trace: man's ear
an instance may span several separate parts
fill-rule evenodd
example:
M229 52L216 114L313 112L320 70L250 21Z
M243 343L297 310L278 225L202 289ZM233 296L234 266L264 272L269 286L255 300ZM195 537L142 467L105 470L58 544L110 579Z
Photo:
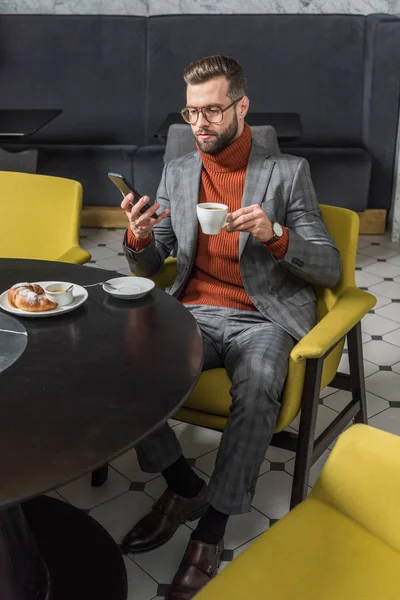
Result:
M239 105L239 116L244 118L249 110L250 102L249 98L246 96L244 96L240 102Z

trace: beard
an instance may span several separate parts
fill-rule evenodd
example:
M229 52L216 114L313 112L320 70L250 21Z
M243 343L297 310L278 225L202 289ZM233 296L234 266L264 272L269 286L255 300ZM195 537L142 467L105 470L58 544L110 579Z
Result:
M195 136L197 145L202 152L213 155L220 152L230 145L237 135L238 129L238 119L235 111L232 123L223 132L219 133L210 132L205 129L199 131ZM214 136L209 140L201 140L198 136L199 133L209 133Z

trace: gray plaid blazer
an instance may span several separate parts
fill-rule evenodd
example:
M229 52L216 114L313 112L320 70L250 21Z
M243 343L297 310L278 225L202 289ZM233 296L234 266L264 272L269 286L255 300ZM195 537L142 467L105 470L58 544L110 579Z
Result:
M339 281L341 274L340 255L322 220L313 186L307 161L301 158L284 154L274 155L253 141L247 171L242 202L242 207L258 203L271 221L275 221L289 228L289 245L284 260L277 260L265 246L248 233L240 232L238 257L244 288L257 309L268 319L282 327L297 340L304 336L316 323L317 316L315 295L311 283L331 288ZM157 272L178 241L177 266L177 275L171 287L165 291L179 299L187 283L194 263L197 244L198 222L196 214L202 166L201 157L197 151L169 162L165 165L157 194L157 200L161 206L161 210L170 209L171 215L155 226L151 243L140 252L134 252L124 244L124 249L131 271L137 275L152 276Z

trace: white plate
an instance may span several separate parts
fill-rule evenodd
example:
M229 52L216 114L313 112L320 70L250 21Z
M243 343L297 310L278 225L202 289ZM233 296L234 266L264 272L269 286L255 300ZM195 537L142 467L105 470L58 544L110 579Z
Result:
M150 279L139 277L120 277L107 280L107 282L102 286L104 291L116 298L123 299L137 299L142 297L149 293L155 286L155 283ZM118 289L114 290L106 285L109 284Z
M55 283L60 283L67 286L74 285L73 292L73 300L70 304L47 311L35 312L26 311L21 309L10 306L8 302L8 289L0 295L0 308L9 313L20 316L27 317L40 317L38 318L50 317L66 313L71 311L77 308L85 302L88 297L88 293L87 290L79 285L70 282L52 281L40 281L36 282L31 282L39 284L43 288L48 285Z

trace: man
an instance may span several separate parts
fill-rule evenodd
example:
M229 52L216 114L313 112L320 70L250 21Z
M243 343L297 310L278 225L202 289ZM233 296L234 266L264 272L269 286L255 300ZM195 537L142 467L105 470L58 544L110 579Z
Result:
M251 129L244 121L250 104L240 63L229 57L213 56L199 60L185 68L184 77L187 87L187 105L182 111L183 118L190 123L198 150L165 165L155 204L142 215L139 211L149 199L145 196L132 209L130 195L121 202L130 223L124 245L130 268L137 274L155 275L178 241L177 276L168 292L181 300L198 321L204 340L204 369L225 367L232 382L232 404L230 417L222 436L214 473L208 486L189 466L172 429L167 424L137 447L138 458L143 471L163 473L168 488L155 505L125 536L124 545L129 552L140 552L156 548L170 539L180 524L200 518L168 595L168 600L189 600L217 573L223 547L223 538L229 515L249 512L260 467L272 436L279 411L281 394L287 373L289 355L295 343L313 327L316 321L316 303L311 283L331 288L339 281L341 271L339 254L321 219L307 163L304 159L286 155L272 156L268 150L252 142ZM219 202L229 205L228 226L218 235L203 235L196 218L197 202ZM155 219L151 217L159 207L163 212Z

